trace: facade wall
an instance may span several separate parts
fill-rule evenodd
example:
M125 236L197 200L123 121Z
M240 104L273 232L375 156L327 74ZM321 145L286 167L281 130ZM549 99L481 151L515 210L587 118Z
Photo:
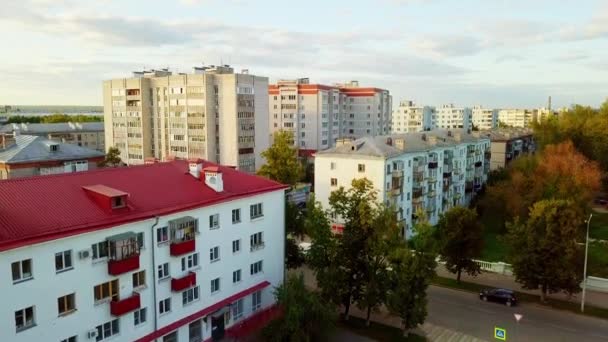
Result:
M87 161L86 170L81 170L84 171L97 169L97 163L104 159L101 156L100 158L82 159L66 161L51 161L16 164L8 164L0 163L0 179L11 179L36 176L48 174L47 170L53 173L64 173L68 172L65 168L65 164L82 161ZM40 169L46 169L43 171Z
M503 109L498 112L498 120L503 124L512 127L530 127L532 123L536 118L536 110L520 109Z
M462 129L466 130L471 129L472 115L472 110L469 108L458 108L451 104L449 105L444 105L436 109L435 115L436 119L434 125L435 128L448 129Z
M418 132L435 129L435 108L427 106L417 106L411 101L406 101L401 103L397 109L393 111L392 118L392 133L397 133Z
M483 130L487 130L492 129L497 127L498 121L498 110L494 109L489 109L478 107L472 108L472 124L478 129Z
M89 341L86 334L97 326L115 319L119 318L119 334L112 337L112 341L134 341L233 295L268 280L272 284L262 290L262 309L274 304L273 287L280 285L283 279L284 241L284 191L268 193L160 217L156 226L154 218L7 251L0 252L0 272L8 276L0 278L0 290L3 294L3 304L0 310L0 340L13 342L58 341L76 335L78 341ZM199 255L199 267L192 270L196 275L196 285L200 286L199 299L191 303L182 305L182 293L170 292L171 279L158 279L157 266L164 263L169 263L170 278L180 278L188 273L181 268L181 257L171 257L168 243L156 243L156 229L167 226L170 220L190 215L198 219L199 232L196 236L196 251ZM144 242L139 258L140 266L138 270L115 276L108 275L108 259L79 258L78 252L91 249L91 245L103 241L108 237L127 232L144 233ZM147 318L145 323L135 326L133 311L117 317L111 315L108 302L94 302L94 286L118 278L120 300L139 292L142 308L147 308ZM10 276L12 263L31 258L33 262L33 279L14 284ZM35 326L16 333L14 312L34 305ZM57 298L75 292L76 311L64 316L58 316ZM55 252L72 251L73 269L59 273L55 272ZM253 251L249 248L250 235L263 231L264 248ZM253 220L249 216L249 205L262 202L264 217ZM132 273L145 270L145 286L133 289ZM166 298L171 298L171 311L162 315L158 314L158 302ZM252 314L252 301L249 295L244 298L244 312L240 322ZM213 214L220 214L220 229L209 230L209 217ZM263 259L263 272L250 276L250 264ZM178 330L178 341L188 341L188 322ZM220 246L220 260L210 263L210 248ZM241 223L232 224L231 213L234 208L241 208ZM209 318L206 323L202 323L204 340L211 338L211 327ZM211 280L220 277L220 291L211 294ZM237 283L232 283L232 271L242 269L242 280ZM241 239L241 252L232 253L232 240ZM225 319L227 328L232 326L235 322L229 314Z

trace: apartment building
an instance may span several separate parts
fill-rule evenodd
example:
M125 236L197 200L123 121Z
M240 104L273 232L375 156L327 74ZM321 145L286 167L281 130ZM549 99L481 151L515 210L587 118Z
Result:
M105 138L104 131L104 124L101 122L89 122L79 123L70 122L66 123L32 124L25 123L17 124L10 124L0 127L0 134L5 133L19 133L27 135L41 136L47 139L63 143L67 143L100 151L105 152L105 147L104 142Z
M470 108L462 107L457 107L453 104L446 104L441 106L436 109L435 118L433 125L434 128L441 129L461 129L468 130L472 129L471 122L472 124L472 111Z
M174 74L167 69L135 72L132 78L108 80L103 83L105 136L107 148L114 146L120 148L122 161L130 165L143 164L148 157L160 160L200 158L235 167L246 172L255 172L262 164L260 153L269 147L268 116L268 78L252 75L246 69L237 74L229 65L196 67L193 74Z
M389 91L382 89L360 87L357 81L330 86L319 84L311 84L308 78L292 80L281 80L274 84L269 86L269 131L287 130L294 133L294 144L303 152L307 151L312 152L325 149L335 145L335 141L341 137L354 137L387 134L390 130L392 99Z
M508 127L516 127L525 128L531 126L532 122L536 120L537 110L523 109L501 109L498 113L498 119L499 123Z
M403 222L404 236L410 236L412 226L419 218L419 213L424 212L431 224L436 224L441 214L454 206L467 205L486 182L490 164L490 139L477 132L461 130L435 130L431 131L353 139L339 139L336 147L315 153L315 195L325 208L329 208L329 195L340 187L349 188L353 179L368 178L378 192L378 198L388 205L394 206L398 219ZM342 226L339 218L333 218L333 228L339 231Z
M473 106L471 115L472 121L472 125L476 128L480 130L489 130L497 127L498 123L498 110L494 109L484 108L480 106Z
M435 117L435 108L428 106L421 106L417 105L412 101L400 101L399 107L393 111L392 118L392 134L427 131L434 129Z
M262 324L274 311L273 287L282 284L284 265L284 185L211 163L199 161L173 161L147 165L32 178L16 181L0 181L0 269L5 276L0 278L0 290L3 295L0 311L0 340L13 342L54 341L178 342L219 340L224 337L240 338L256 324Z
M479 132L484 136L487 137L491 140L491 170L494 170L506 167L511 161L524 154L529 153L534 153L536 149L533 132L533 130L528 128L502 128L492 130Z
M97 168L97 163L104 159L104 154L105 153L76 145L61 143L38 136L22 135L17 132L13 134L0 134L0 179L9 179L42 175L77 172L91 170Z
M536 110L536 116L534 119L535 122L540 123L542 122L558 116L559 114L560 113L549 108L548 108L543 107Z

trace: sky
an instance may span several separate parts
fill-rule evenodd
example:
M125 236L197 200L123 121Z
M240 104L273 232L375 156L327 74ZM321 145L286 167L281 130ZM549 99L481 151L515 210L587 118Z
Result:
M0 104L43 105L102 105L102 80L129 77L136 69L168 67L177 72L192 72L192 67L204 64L232 64L237 70L248 69L253 74L269 77L270 81L307 77L314 83L328 84L356 80L363 86L372 86L391 90L395 108L400 100L413 100L420 104L437 106L446 103L464 106L481 105L488 107L540 107L546 105L548 96L552 96L554 107L568 106L574 103L598 106L608 95L608 1L604 0L332 0L283 1L259 0L4 0L0 14L0 35L3 46L0 50Z

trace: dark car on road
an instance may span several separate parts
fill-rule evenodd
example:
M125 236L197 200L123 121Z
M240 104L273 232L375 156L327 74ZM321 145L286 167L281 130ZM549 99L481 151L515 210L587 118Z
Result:
M504 289L492 289L482 290L479 295L480 299L484 301L490 301L495 302L502 303L508 306L512 306L517 304L517 300L515 294L512 290Z

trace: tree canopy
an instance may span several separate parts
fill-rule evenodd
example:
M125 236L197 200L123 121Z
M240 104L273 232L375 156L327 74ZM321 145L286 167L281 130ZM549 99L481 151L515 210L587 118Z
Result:
M543 200L536 203L530 210L529 218L523 222L518 221L508 225L508 231L505 239L509 247L509 260L512 265L516 280L526 289L541 289L541 298L544 302L546 294L561 291L572 293L580 291L579 285L582 280L582 249L577 243L577 239L581 239L583 222L581 209L571 201L563 200Z
M120 158L120 150L116 147L110 147L106 154L105 159L98 163L99 168L100 167L115 167L119 166L123 163L122 162Z
M9 115L8 123L52 123L81 122L103 122L103 116L91 115L77 114L79 115L69 115L65 114L55 113L56 114L37 116Z
M462 207L454 207L442 215L437 226L437 233L440 241L440 248L439 253L442 259L445 263L445 267L451 272L457 274L457 281L460 282L462 271L474 276L480 273L480 266L473 260L480 257L483 249L483 227L478 220L476 210Z
M293 147L293 134L288 131L279 131L274 133L273 140L273 144L266 150L261 153L261 157L265 158L266 162L258 171L258 175L271 179L284 184L295 185L302 178L303 170L302 164L298 159L298 152L297 148Z

